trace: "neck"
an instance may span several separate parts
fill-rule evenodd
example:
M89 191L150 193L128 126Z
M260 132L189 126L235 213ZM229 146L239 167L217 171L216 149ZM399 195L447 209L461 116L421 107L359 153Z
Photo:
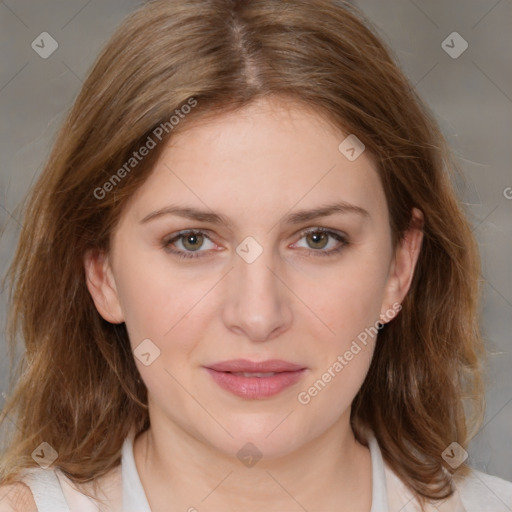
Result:
M151 508L153 512L168 511L171 503L173 509L194 512L235 511L260 512L262 508L269 512L316 510L343 512L370 512L372 491L371 459L369 449L357 442L347 420L345 428L340 428L339 422L309 443L281 457L269 459L264 457L251 466L249 461L245 466L237 457L220 451L172 423L165 424L163 428L151 428L137 437L134 443L134 456L137 469Z

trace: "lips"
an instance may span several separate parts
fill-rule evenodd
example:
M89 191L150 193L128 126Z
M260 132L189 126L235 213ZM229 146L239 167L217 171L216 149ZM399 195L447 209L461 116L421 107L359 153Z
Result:
M237 396L248 399L261 399L273 396L299 381L307 369L303 366L280 360L269 360L261 362L253 362L248 360L238 359L218 363L205 367L208 372L219 386Z
M261 362L254 362L243 359L237 359L228 361L221 362L208 366L208 368L218 371L223 372L238 373L242 372L251 373L276 373L303 370L306 367L296 364L295 364L281 360L269 360Z

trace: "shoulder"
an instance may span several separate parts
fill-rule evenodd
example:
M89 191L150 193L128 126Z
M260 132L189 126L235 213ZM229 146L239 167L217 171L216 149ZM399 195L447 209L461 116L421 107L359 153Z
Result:
M456 482L456 487L467 512L509 512L512 508L512 483L499 477L484 473L473 468L470 474L461 481Z
M0 486L0 512L38 512L38 510L31 491L29 487L24 482L18 482L8 485Z

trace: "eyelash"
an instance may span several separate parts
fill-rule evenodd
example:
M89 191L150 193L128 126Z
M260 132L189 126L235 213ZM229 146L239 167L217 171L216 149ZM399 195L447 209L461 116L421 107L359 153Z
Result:
M313 233L321 233L329 235L336 240L343 243L337 249L333 249L326 251L319 249L306 249L309 255L325 257L333 256L341 252L349 243L346 237L336 232L323 228L314 228L301 231L299 240L308 234ZM169 249L170 246L176 241L188 235L197 234L203 235L211 241L206 232L201 230L186 230L180 232L171 238L163 240L162 243L163 248L182 259L191 259L205 257L193 253L195 252L199 253L207 251L178 251Z

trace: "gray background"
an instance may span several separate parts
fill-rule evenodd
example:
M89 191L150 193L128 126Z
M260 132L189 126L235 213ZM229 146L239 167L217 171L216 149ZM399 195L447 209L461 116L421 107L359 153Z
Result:
M512 481L512 340L512 277L510 263L512 251L512 176L511 167L512 75L509 57L512 50L512 2L508 0L434 0L361 0L356 3L376 26L380 34L391 46L404 71L435 113L443 131L461 161L466 180L456 185L465 204L480 246L483 263L482 323L488 349L491 354L487 377L487 408L484 426L469 447L469 463L476 468ZM140 3L132 0L40 0L0 0L0 116L1 120L0 147L2 165L0 171L0 270L3 275L11 259L19 232L20 203L42 168L58 128L74 99L89 68L97 54L124 16ZM45 30L57 40L59 47L48 59L42 59L31 47L31 43ZM448 55L440 44L456 30L470 46L456 59ZM8 362L3 335L0 340L0 391L7 391ZM5 323L6 293L3 289L0 298L0 321L3 334Z

